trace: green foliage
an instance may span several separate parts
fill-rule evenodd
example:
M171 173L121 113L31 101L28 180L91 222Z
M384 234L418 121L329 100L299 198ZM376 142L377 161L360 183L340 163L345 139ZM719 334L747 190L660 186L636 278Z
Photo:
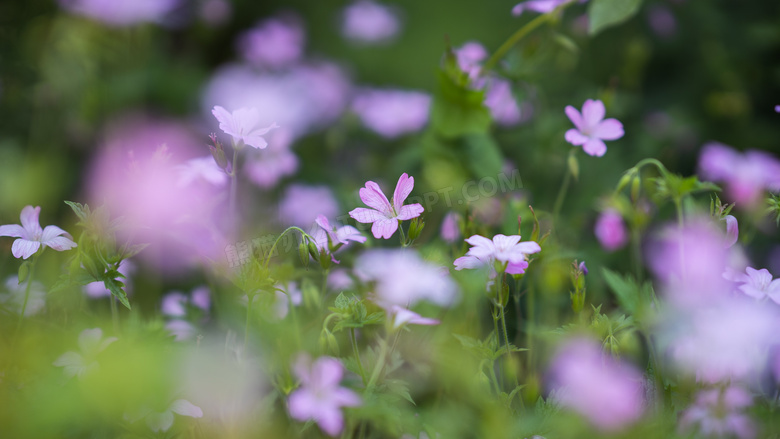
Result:
M589 24L589 34L593 36L610 27L618 25L628 20L637 13L642 3L642 0L591 0L589 6L588 12Z
M337 322L332 329L334 333L346 328L360 328L369 325L375 325L381 323L384 318L384 312L367 313L367 309L362 299L352 296L348 296L341 292L336 299L333 307L328 308L337 317Z
M640 284L633 276L629 274L621 275L604 267L602 271L605 281L615 295L621 308L633 316L640 319L650 310L652 306L657 306L656 296L651 282L647 281Z
M483 104L485 96L484 90L477 90L470 88L468 75L459 68L454 54L450 48L446 52L443 65L437 73L438 86L433 103L431 117L431 123L438 134L447 138L453 138L471 134L486 134L492 121L489 111Z

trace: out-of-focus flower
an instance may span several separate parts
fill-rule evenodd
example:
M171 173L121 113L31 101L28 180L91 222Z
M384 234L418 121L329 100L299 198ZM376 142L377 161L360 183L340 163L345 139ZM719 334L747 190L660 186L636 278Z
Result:
M564 111L576 128L568 130L565 134L566 141L577 146L582 146L584 151L589 155L601 157L605 154L607 149L604 140L615 140L624 136L623 124L614 118L604 120L605 108L602 101L587 99L584 104L581 113L572 106L567 106Z
M165 328L170 334L174 336L174 341L180 342L185 341L192 338L195 334L197 330L194 325L189 322L184 320L175 319L169 321L165 323Z
M393 324L394 328L398 328L406 324L427 325L437 325L441 322L435 319L423 317L416 313L406 308L396 305L392 305L388 310L389 313L393 315Z
M205 286L201 286L194 289L189 296L177 291L166 294L163 298L161 306L161 310L164 315L175 317L182 317L187 314L187 310L186 306L190 304L204 311L208 311L210 307L210 289Z
M386 138L394 138L404 134L420 131L427 124L428 120L431 97L427 94L415 91L393 90L370 89L359 92L352 102L352 109L359 117L364 125L373 131Z
M120 262L117 271L125 277L121 280L125 285L124 291L128 294L130 294L132 290L132 282L130 276L134 273L136 269L135 265L129 259L125 259ZM110 297L112 293L107 289L102 281L96 281L84 285L84 291L88 297L95 299L106 297Z
M732 215L728 215L723 219L726 223L726 234L727 240L725 244L727 249L731 247L738 241L739 235L739 231L738 222L736 218Z
M202 98L204 110L211 111L213 106L220 105L227 108L255 107L259 113L259 126L266 126L275 122L292 132L293 138L297 138L329 125L341 116L349 101L351 85L344 71L334 64L326 62L298 64L282 71L260 71L247 65L229 65L218 70L206 86Z
M670 38L677 32L677 21L674 15L668 7L658 4L650 6L647 16L649 25L655 34L663 38Z
M294 184L287 187L285 191L279 206L279 216L281 221L288 225L294 225L301 226L310 224L314 223L319 214L329 218L336 217L339 212L338 202L330 189L326 186L309 186Z
M520 242L521 237L517 235L506 236L502 234L494 235L492 240L479 235L474 235L464 241L472 245L465 256L459 258L454 261L456 270L478 268L487 265L492 267L495 260L507 265L505 271L509 274L523 274L528 266L527 255L540 252L541 248L538 243L532 241Z
M382 238L388 239L394 234L402 220L409 220L419 216L424 210L420 204L402 205L411 192L414 186L414 179L403 172L398 181L394 192L392 204L388 201L378 184L369 180L358 192L362 201L371 208L356 208L349 212L350 216L357 221L363 223L372 223L372 233L376 239Z
M216 186L223 186L228 180L227 174L222 170L218 166L211 155L203 157L194 158L187 161L183 164L176 167L179 172L179 177L178 184L183 187L187 186L198 181L203 181Z
M518 4L512 8L512 14L515 16L519 16L526 11L532 11L540 13L547 13L551 12L563 4L568 3L575 0L529 0Z
M199 9L199 14L202 21L210 26L218 26L224 24L230 17L232 13L232 7L230 2L226 0L204 0L200 2Z
M374 290L376 302L385 309L395 305L411 307L420 301L426 300L441 306L449 306L455 303L459 297L457 286L449 276L446 269L432 264L421 258L417 252L406 249L390 250L378 249L364 252L358 258L355 265L355 274L365 282L376 282Z
M180 4L182 0L59 0L60 5L64 8L73 13L85 16L102 22L108 25L120 27L149 22L160 22L174 9Z
M352 241L362 243L366 242L367 238L364 236L354 227L347 225L339 227L332 226L327 218L320 214L315 221L317 229L313 231L312 235L315 239L315 243L318 249L331 253L336 251L342 247Z
M776 113L780 113L780 105L776 105L774 108L774 109Z
M327 279L327 283L329 288L336 291L341 291L349 289L354 285L354 279L351 277L346 269L336 269L331 271Z
M286 317L289 311L289 305L298 306L303 302L303 295L296 282L290 282L285 285L279 284L276 285L277 289L275 293L276 297L275 312L276 317L282 319ZM284 292L277 290L279 289L283 290Z
M143 419L149 428L154 432L167 432L173 424L174 420L174 413L184 416L199 418L203 417L203 410L184 399L177 399L171 403L169 407L163 412L157 412L147 407L143 407L135 413L131 414L126 413L124 417L127 421L133 423L139 420Z
M25 293L29 280L19 284L17 275L12 275L6 279L5 286L6 292L0 293L0 307L4 308L19 315L24 305ZM36 281L32 281L26 308L24 312L25 317L31 316L36 314L44 308L46 300L46 293L42 284Z
M702 176L712 181L725 182L725 191L728 198L739 206L744 206L750 208L760 205L762 193L766 189L776 191L780 190L780 162L774 157L762 151L751 150L741 153L728 146L715 142L704 145L699 158L699 168Z
M598 343L588 339L576 339L568 341L557 353L548 372L550 381L550 387L554 392L555 398L562 406L567 407L583 415L596 427L605 431L614 431L625 427L639 419L643 412L643 375L629 364L618 361L603 353Z
M757 270L751 267L746 267L746 273L741 273L737 276L733 280L741 284L738 288L746 295L758 300L770 299L780 305L780 279L774 279L771 273L766 269Z
M599 242L603 248L611 252L621 248L628 242L628 236L622 216L616 210L607 210L599 216L595 224L594 232Z
M695 429L702 437L730 437L735 436L741 439L752 439L756 433L752 420L743 412L752 405L752 397L746 390L734 385L723 388L702 390L697 395L694 404L682 414L679 425L681 432L688 432Z
M240 35L237 43L239 51L245 60L257 66L275 69L283 68L297 62L303 55L305 40L305 33L299 17L288 15L266 20Z
M453 243L459 239L460 235L460 229L458 224L460 217L456 212L449 212L444 218L442 222L440 234L441 238L446 242Z
M361 405L361 398L354 392L339 385L344 372L344 367L338 359L330 357L321 357L312 363L310 356L301 353L294 366L293 371L301 382L301 386L289 396L288 407L291 417L300 421L314 420L324 432L331 436L336 436L340 434L344 426L342 407L353 407Z
M780 328L777 308L740 299L721 299L709 305L703 305L697 308L669 309L664 324L659 325L660 330L658 339L675 364L682 370L695 375L699 381L707 383L717 383L726 380L739 381L756 376L766 367L768 349L777 343L776 335Z
M399 31L401 27L398 17L393 9L377 2L369 0L358 0L345 8L343 12L342 33L346 39L361 43L372 44L385 42L392 39Z
M100 328L86 329L81 332L78 338L78 344L80 352L69 351L60 356L53 364L55 367L64 367L64 374L70 378L77 376L82 379L90 373L98 369L99 365L96 357L118 338L113 337L108 337L103 340L103 334Z
M585 261L583 261L579 263L578 268L584 275L588 275L589 271L587 267L586 266Z
M298 157L291 151L292 139L292 134L289 130L281 129L275 131L271 136L268 147L262 150L256 150L250 151L247 155L244 167L245 174L249 180L262 188L269 188L275 186L283 177L294 174L298 167Z
M219 128L224 132L232 136L234 142L248 145L258 149L263 149L267 147L267 141L261 136L278 127L275 122L264 128L258 126L260 121L260 114L256 108L239 108L231 113L220 106L215 106L211 112L219 122Z
M49 247L58 251L70 250L78 245L70 239L70 235L59 227L51 225L42 229L39 223L39 216L41 208L28 205L23 208L20 215L21 225L13 224L0 226L0 236L14 237L17 238L12 245L12 255L17 258L27 259L38 251L42 247Z

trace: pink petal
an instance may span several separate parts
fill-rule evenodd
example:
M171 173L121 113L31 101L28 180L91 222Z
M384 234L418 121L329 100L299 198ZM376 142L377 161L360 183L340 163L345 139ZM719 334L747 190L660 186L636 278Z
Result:
M586 130L595 128L602 120L605 115L605 107L602 101L587 99L583 106L582 115Z
M578 110L572 106L568 106L564 109L566 114L577 129L577 130L581 131L585 129L582 116Z
M463 269L471 269L484 267L485 263L483 260L471 255L467 255L456 259L454 262L455 269L459 271Z
M66 237L62 236L59 236L52 239L43 241L42 244L51 248L57 251L64 251L69 250L76 247L77 245L76 243Z
M27 233L25 229L21 226L16 224L11 224L9 225L4 225L0 226L0 236L15 237L27 239L32 238Z
M498 234L493 237L493 242L496 248L507 249L516 245L520 241L521 237L518 235L513 235L507 236L502 234Z
M329 388L336 387L343 377L344 367L338 359L331 357L321 357L315 361L311 369L311 385L321 388Z
M260 116L258 110L255 108L246 108L244 107L236 110L232 113L233 127L238 131L236 134L248 135L252 133L254 128L259 122Z
M526 254L536 253L541 251L541 247L537 242L531 241L527 241L519 243L515 246L513 250Z
M467 252L467 255L474 256L481 259L488 259L494 257L496 250L493 241L479 235L474 235L464 241L474 246Z
M39 216L41 207L33 207L29 205L24 207L20 215L21 223L24 228L29 234L34 235L41 233L41 228L39 224Z
M230 112L229 112L224 108L220 106L216 106L212 109L212 113L219 122L219 128L224 132L228 134L232 134L235 132L234 127L233 118Z
M394 327L397 328L407 323L411 324L426 325L436 325L440 323L439 320L423 317L412 311L396 305L393 305L392 310L395 314L394 323Z
M199 418L203 417L203 413L202 409L198 407L186 400L182 399L178 399L173 402L170 407L171 411L178 414L195 418Z
M588 155L600 157L606 153L607 148L604 142L599 139L591 138L583 145L583 149Z
M356 208L349 212L350 217L361 223L373 223L379 221L387 220L389 218L384 214L374 209L360 208Z
M522 260L518 262L509 262L506 269L506 273L515 275L516 274L524 274L529 265L528 261Z
M593 136L604 140L615 140L624 136L623 124L616 119L611 118L603 121L598 124L592 133Z
M246 144L256 149L264 149L268 146L267 142L263 137L259 136L244 136L240 139Z
M101 328L94 328L90 329L86 329L81 332L78 337L78 345L83 354L92 355L98 352L98 349L103 335Z
M391 219L386 218L384 219L375 221L372 226L372 233L376 239L383 238L388 239L394 234L398 227L398 222L395 218Z
M301 421L311 420L318 411L319 403L313 394L307 388L300 388L289 395L288 406L288 410L292 418Z
M20 238L20 239L15 240L12 246L12 252L13 256L17 258L28 259L32 255L37 252L40 247L41 243L36 241L32 241Z
M565 140L570 143L577 146L582 145L588 141L590 137L583 135L579 130L575 129L569 129L565 134Z
M362 201L368 206L378 211L383 213L388 217L392 216L392 208L389 202L377 184L372 181L368 181L365 186L366 187L359 190L359 194Z
M727 236L727 240L725 244L726 249L732 246L738 241L739 233L738 222L736 218L732 215L728 215L723 219L725 219L727 226L726 232Z
M414 178L409 176L404 172L399 178L394 192L393 199L393 204L396 212L399 213L404 202L413 189L414 185Z
M402 220L408 220L419 216L425 209L418 203L402 206L398 213L397 219Z
M319 226L326 231L332 231L332 227L329 223L329 220L325 217L326 216L319 214L315 220L315 223Z
M332 391L329 400L335 405L341 407L354 407L359 406L362 402L360 396L351 390L346 388L338 387Z
M345 244L350 241L362 243L366 242L367 238L361 234L358 230L351 226L341 226L336 232L336 236L338 241Z
M41 241L44 242L50 240L54 238L62 235L70 236L67 232L60 228L56 226L51 225L44 228L41 235Z
M705 145L702 149L699 160L699 167L703 177L712 180L730 179L735 173L734 164L741 161L740 155L733 149L725 145L716 142L712 142Z
M327 406L321 406L318 410L316 416L317 423L324 432L333 437L338 436L342 431L344 422L343 419L343 415L338 408Z

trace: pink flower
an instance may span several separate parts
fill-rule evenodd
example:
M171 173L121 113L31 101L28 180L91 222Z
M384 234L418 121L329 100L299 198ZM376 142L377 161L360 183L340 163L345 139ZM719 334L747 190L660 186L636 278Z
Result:
M774 157L762 151L751 150L741 153L728 146L715 142L704 145L699 158L699 168L702 176L712 181L725 183L725 191L730 200L749 207L757 207L761 202L761 197L765 189L774 190L780 190L780 162Z
M21 225L12 224L0 226L0 236L20 238L14 241L12 247L12 255L17 258L27 259L38 251L42 247L50 247L55 250L60 251L70 250L78 245L70 239L70 235L59 227L51 225L41 229L39 222L39 215L41 208L28 205L23 208L20 215Z
M611 252L621 248L628 242L628 235L622 217L617 211L611 210L607 210L600 215L596 222L594 231L596 236L602 247Z
M338 202L330 189L326 186L309 186L294 184L287 187L285 191L279 206L279 217L282 222L288 225L295 225L300 226L314 223L318 215L322 214L326 217L335 217L339 212Z
M60 356L54 361L53 365L57 367L63 367L65 375L70 378L77 376L81 379L100 368L97 359L98 355L118 339L114 337L103 338L102 329L98 328L86 329L79 334L78 341L80 352L69 351Z
M0 307L15 313L20 314L24 305L27 286L27 281L19 283L18 276L14 274L6 279L5 284L6 292L0 292ZM27 299L27 303L24 314L25 317L34 315L43 310L46 304L47 291L41 283L34 281L30 287L29 296Z
M606 152L607 148L603 140L615 140L623 137L624 133L622 124L617 120L612 118L604 120L605 112L603 101L587 99L584 104L581 113L571 106L565 107L565 112L576 128L568 130L565 135L565 139L570 143L577 146L582 145L584 150L588 155L602 157Z
M758 300L770 299L780 305L780 279L774 279L771 273L766 269L757 270L751 267L747 267L746 272L738 275L733 280L741 284L738 288L746 295Z
M241 108L231 113L220 106L215 106L211 112L219 122L219 128L227 134L231 135L236 143L240 142L258 149L263 149L267 147L267 142L262 136L279 126L274 123L264 128L257 127L260 120L260 114L256 108Z
M302 57L305 40L305 33L299 19L295 16L286 16L288 17L275 18L264 21L241 35L238 41L238 48L244 59L257 66L268 67L275 69L282 68L298 61Z
M400 176L394 192L392 204L386 198L377 183L368 180L364 188L360 189L359 193L362 201L372 209L356 208L349 213L352 218L361 223L372 223L372 233L376 239L382 238L389 239L397 229L400 221L407 220L417 217L423 212L423 208L419 203L403 206L404 202L411 192L414 186L414 179L405 173Z
M364 125L373 131L386 138L394 138L407 133L417 132L427 124L428 120L431 97L424 93L413 91L372 89L360 92L353 100L352 109L359 117Z
M749 416L744 414L744 410L752 405L752 398L750 394L740 387L731 384L729 387L723 388L703 390L698 393L694 404L683 413L680 419L680 430L684 432L697 428L700 435L706 437L730 437L734 435L741 439L749 439L755 437L755 428Z
M603 353L598 343L588 339L576 339L568 342L559 350L553 361L549 372L550 386L554 393L554 397L562 406L567 407L583 415L596 427L605 431L615 431L623 428L639 419L643 411L643 375L629 364L617 361Z
M182 165L175 166L179 174L178 183L179 187L185 187L199 181L203 181L216 186L223 186L228 180L228 176L216 163L213 157L210 155L208 156L190 159Z
M387 250L377 249L364 252L358 257L355 266L355 275L364 282L374 282L375 302L385 309L389 309L393 305L408 307L414 306L418 301L428 301L441 306L451 306L458 300L459 296L457 285L449 276L447 270L442 267L432 264L420 257L417 252L407 249Z
M283 177L294 174L298 168L298 157L291 151L291 146L293 139L292 134L289 130L283 129L274 131L270 140L268 147L262 150L256 150L250 151L247 155L244 167L245 174L247 178L261 188L269 188L275 186Z
M351 226L347 225L339 227L332 226L327 218L323 215L319 215L315 221L316 225L320 227L314 232L313 237L315 238L317 247L322 250L323 249L329 252L333 252L339 249L341 246L346 245L351 241L362 243L366 242L367 238L360 233L357 229Z
M461 217L455 212L449 212L444 218L442 222L440 233L441 238L446 242L450 243L454 243L460 236L460 231L458 223Z
M530 0L517 4L512 10L512 14L515 16L520 16L524 11L528 10L540 13L549 13L553 11L558 7L573 0Z
M376 2L368 0L358 0L344 9L342 34L347 38L356 42L369 43L379 43L387 41L391 39L397 34L400 29L400 24L397 15L393 9Z
M345 426L341 407L353 407L361 405L361 399L356 393L339 385L344 372L344 367L338 359L330 357L321 357L313 363L308 355L302 353L298 358L293 368L295 374L301 382L301 386L289 395L288 408L291 417L300 421L307 421L311 420L317 423L324 432L331 436L338 436Z
M392 305L388 311L390 314L394 315L393 322L393 327L396 329L406 324L429 325L438 325L441 321L434 319L423 317L416 313L398 305Z
M526 259L527 255L539 252L541 248L538 243L532 241L520 242L521 237L517 235L506 236L498 233L492 240L479 235L474 235L464 241L472 245L466 255L455 260L454 264L457 270L477 268L487 265L492 268L493 262L497 261L506 264L506 274L522 274L528 266Z
M108 25L122 27L147 22L160 22L169 13L180 4L182 0L59 0L62 7L70 11L102 22Z
M732 215L728 215L723 219L726 223L726 234L727 240L725 244L726 248L730 248L738 241L739 235L739 231L738 222L736 218Z
M184 399L180 399L173 401L164 411L159 412L148 407L143 407L135 413L130 414L126 413L124 417L127 421L133 423L139 420L143 419L149 428L154 432L167 432L172 426L174 422L174 413L181 415L195 418L199 418L203 417L203 412L201 408Z

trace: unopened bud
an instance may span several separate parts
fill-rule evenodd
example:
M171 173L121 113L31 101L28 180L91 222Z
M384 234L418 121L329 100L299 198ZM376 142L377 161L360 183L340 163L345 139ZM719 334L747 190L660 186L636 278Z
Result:
M331 261L331 256L327 249L324 248L320 250L319 257L319 261L320 265L323 270L327 270L330 268L332 260Z
M309 256L309 251L306 242L305 238L299 245L299 256L303 266L308 269L309 261L310 257Z
M320 251L316 244L314 242L310 241L308 243L308 251L311 256L311 257L315 259L315 261L319 261L320 255Z
M228 162L225 156L224 150L221 144L217 139L215 134L212 133L210 137L215 146L209 145L208 146L216 163L220 169L227 170L228 166Z
M416 217L411 221L408 234L410 241L416 240L420 235L425 225L424 221L422 221L420 217Z

